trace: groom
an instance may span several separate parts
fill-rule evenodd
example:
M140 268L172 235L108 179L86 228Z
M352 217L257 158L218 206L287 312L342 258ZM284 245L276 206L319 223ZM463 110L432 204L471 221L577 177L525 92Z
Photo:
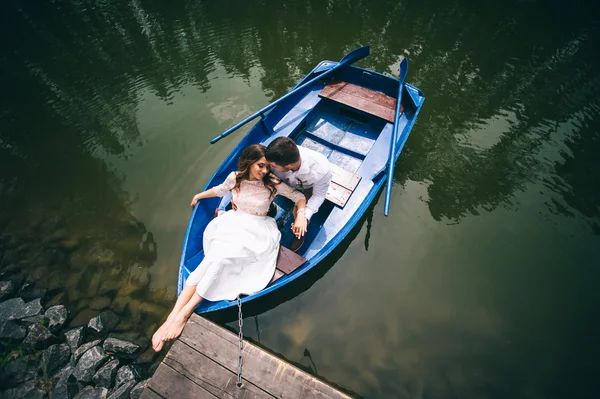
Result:
M278 137L267 146L265 157L271 166L271 171L286 184L304 193L307 200L306 208L300 212L304 211L304 215L308 223L313 214L318 212L319 208L323 203L332 177L331 169L328 159L320 153L301 146L297 146L293 140L287 137ZM293 251L297 251L303 243L304 237L295 238L289 248ZM294 219L298 211L294 206Z

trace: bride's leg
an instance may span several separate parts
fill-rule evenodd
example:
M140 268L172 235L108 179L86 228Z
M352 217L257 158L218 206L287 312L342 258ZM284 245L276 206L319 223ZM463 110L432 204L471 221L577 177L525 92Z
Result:
M155 333L152 338L152 346L155 351L158 352L161 350L164 344L164 339L168 330L168 326L172 323L177 315L181 310L190 300L195 293L196 287L194 286L185 286L178 298L175 305L173 309L170 313L166 320L159 328Z
M195 291L193 295L187 304L178 312L174 319L167 328L166 339L169 340L174 339L180 336L185 325L187 321L197 306L203 298L198 294Z

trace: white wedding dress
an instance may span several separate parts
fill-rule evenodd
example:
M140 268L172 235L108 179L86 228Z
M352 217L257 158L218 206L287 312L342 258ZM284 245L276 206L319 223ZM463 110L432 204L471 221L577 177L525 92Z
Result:
M211 221L204 231L203 244L205 257L195 270L191 273L185 283L186 286L196 286L196 291L201 297L210 301L233 300L240 294L251 295L265 288L270 281L275 271L281 235L273 218L265 216L273 199L269 190L262 181L246 181L241 182L239 190L232 191L237 210L227 211ZM305 198L303 194L291 188L284 183L278 183L276 195L283 195L296 203ZM219 196L225 196L235 185L235 172L231 172L223 184L215 187Z

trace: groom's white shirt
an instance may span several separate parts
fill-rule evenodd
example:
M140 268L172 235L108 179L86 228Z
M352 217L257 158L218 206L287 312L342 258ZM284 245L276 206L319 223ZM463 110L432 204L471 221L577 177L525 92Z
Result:
M278 172L272 168L272 172L283 181L290 186L300 190L312 187L312 194L306 205L305 215L308 220L316 213L324 201L332 176L330 165L328 159L322 154L310 149L300 146L298 146L302 163L300 167L297 171Z

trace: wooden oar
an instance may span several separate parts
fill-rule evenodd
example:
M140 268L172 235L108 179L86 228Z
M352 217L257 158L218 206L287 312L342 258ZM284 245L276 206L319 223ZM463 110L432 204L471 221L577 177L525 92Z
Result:
M212 145L257 117L262 115L290 96L302 89L320 80L343 67L366 57L370 54L369 46L364 46L349 53L334 67L328 71L314 78L302 85L296 88L277 100L258 111L211 140L210 142Z
M405 57L400 64L399 88L396 106L394 124L391 139L389 162L386 191L384 206L384 215L387 216L389 211L391 196L393 177L396 155L396 143L398 139L398 131L400 116L400 108L404 83L408 68L408 59Z

